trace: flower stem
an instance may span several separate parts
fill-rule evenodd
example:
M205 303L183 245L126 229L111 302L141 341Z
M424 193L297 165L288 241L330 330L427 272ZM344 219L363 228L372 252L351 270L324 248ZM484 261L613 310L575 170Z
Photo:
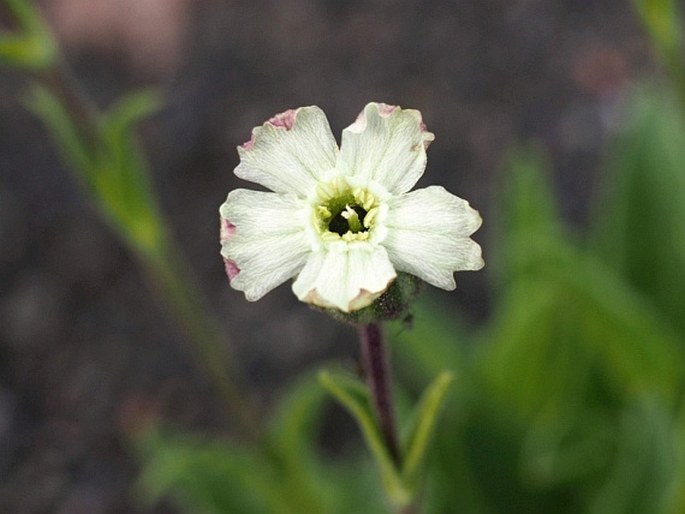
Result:
M388 352L385 347L382 328L378 322L360 326L360 335L364 365L371 397L378 420L381 432L389 453L396 465L400 464L400 454L394 415Z

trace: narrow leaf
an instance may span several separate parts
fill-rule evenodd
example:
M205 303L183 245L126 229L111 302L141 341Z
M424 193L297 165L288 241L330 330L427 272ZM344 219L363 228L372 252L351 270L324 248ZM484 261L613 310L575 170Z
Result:
M629 127L612 148L608 164L609 169L597 199L592 218L591 245L593 252L614 269L634 287L649 298L685 336L685 319L682 315L682 308L685 303L685 240L685 171L685 124L672 94L666 91L642 91L632 97L629 110Z
M680 22L678 8L676 0L633 0L635 7L658 49L668 57L672 57L678 50L681 40Z
M498 249L492 268L499 286L509 283L530 269L530 262L520 259L522 251L533 245L540 245L538 254L545 255L545 243L562 235L561 223L549 174L546 155L536 147L516 149L509 158L504 170L502 185L498 193L497 209L494 214L494 240Z
M146 90L126 97L112 107L103 117L100 129L100 147L99 162L101 178L99 193L119 224L123 226L125 236L133 241L134 245L145 250L155 249L162 236L159 210L153 191L148 163L138 145L135 135L135 124L145 117L158 110L162 103L160 94L153 90Z
M431 440L436 428L440 413L446 400L449 387L454 380L454 375L449 372L443 372L430 384L424 393L416 409L413 425L406 440L402 470L402 477L405 485L413 486L417 485L422 477L423 467L430 445Z
M47 27L32 4L26 0L2 0L12 13L20 27L16 33L8 33L0 32L0 62L13 66L34 69L46 69L53 65L57 57L57 47Z
M384 442L372 409L367 388L359 381L348 375L326 371L320 371L318 378L324 388L340 402L356 420L367 444L380 470L382 480L389 498L397 505L406 505L411 499L409 493L405 488Z
M91 189L95 186L95 166L94 157L83 138L60 99L45 87L35 84L26 100L26 104L30 111L44 122L50 136L57 147L59 152L68 165L78 173L78 177Z

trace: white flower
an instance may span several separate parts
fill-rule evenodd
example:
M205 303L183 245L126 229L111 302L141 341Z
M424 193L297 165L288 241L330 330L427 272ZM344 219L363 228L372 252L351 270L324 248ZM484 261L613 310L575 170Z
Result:
M479 245L468 237L481 225L480 215L466 202L437 185L409 192L424 172L426 164L426 149L434 137L423 125L420 112L379 103L369 103L354 123L344 130L339 150L322 109L312 106L286 111L253 130L251 140L238 148L241 161L234 171L237 176L269 188L273 193L239 189L232 191L220 209L222 253L232 287L245 293L247 300L255 301L290 278L296 277L291 288L301 301L349 312L368 306L386 290L400 272L406 272L440 288L452 291L456 286L452 273L461 270L478 270L484 265Z

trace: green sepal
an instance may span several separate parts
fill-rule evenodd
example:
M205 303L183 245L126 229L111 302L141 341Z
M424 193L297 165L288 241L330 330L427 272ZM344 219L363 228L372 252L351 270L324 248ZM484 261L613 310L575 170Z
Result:
M393 282L383 294L370 305L359 310L346 313L334 308L328 308L320 309L338 320L357 325L362 325L402 318L407 316L422 287L423 282L415 276L400 272Z

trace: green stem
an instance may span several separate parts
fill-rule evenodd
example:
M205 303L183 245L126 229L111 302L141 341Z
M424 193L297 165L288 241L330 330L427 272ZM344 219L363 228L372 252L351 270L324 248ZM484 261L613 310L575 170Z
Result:
M229 354L228 342L215 318L211 315L206 299L197 286L197 281L191 279L189 269L176 244L168 241L152 257L142 259L149 274L164 289L165 297L178 323L185 330L187 337L183 339L189 343L188 353L193 357L196 365L210 380L234 419L237 428L246 439L255 441L261 438L261 429L249 394L239 385L245 382L235 363L235 358Z
M137 244L119 227L115 231L139 261L146 272L162 289L169 306L177 321L188 336L182 340L188 344L188 352L202 372L206 373L220 396L222 403L234 417L236 428L246 437L253 440L261 438L261 433L255 412L249 403L250 397L243 389L234 359L228 359L228 339L213 316L196 282L190 277L179 247L168 234L167 226L155 208L155 216L161 235L156 245L148 248ZM82 89L58 51L57 44L53 41L57 54L50 67L34 71L35 78L41 81L63 104L83 140L95 154L99 134L101 113ZM28 17L42 26L39 14L30 4L13 0L11 4L5 4L10 15L20 23ZM50 37L46 28L45 37ZM18 20L18 13L24 17Z

